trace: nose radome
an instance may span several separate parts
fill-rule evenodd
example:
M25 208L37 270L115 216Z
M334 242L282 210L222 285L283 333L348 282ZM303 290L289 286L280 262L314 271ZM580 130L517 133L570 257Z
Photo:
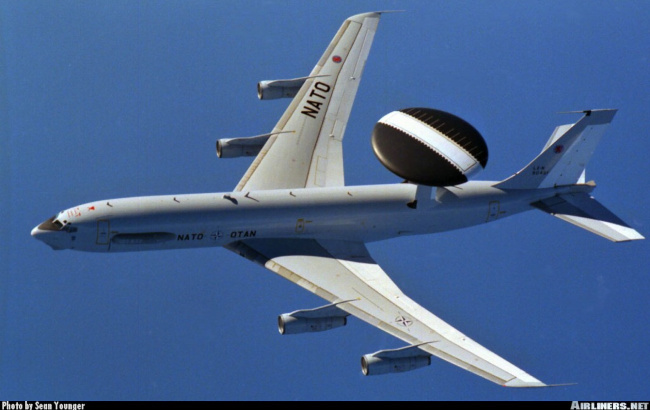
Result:
M62 227L55 223L54 218L50 218L32 229L31 236L43 242L55 250L65 249L70 247L70 236L67 232L60 230Z

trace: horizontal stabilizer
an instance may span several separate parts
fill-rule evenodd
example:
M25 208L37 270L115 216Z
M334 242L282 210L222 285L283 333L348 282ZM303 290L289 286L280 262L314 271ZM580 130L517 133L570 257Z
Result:
M645 239L642 235L623 221L587 193L575 193L573 194L566 194L557 196L530 204L543 211L612 241L618 242Z

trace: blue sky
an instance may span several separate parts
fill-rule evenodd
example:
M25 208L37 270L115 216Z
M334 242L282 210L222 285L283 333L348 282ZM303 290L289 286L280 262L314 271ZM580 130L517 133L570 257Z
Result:
M452 112L474 125L486 139L490 152L488 166L476 179L500 180L520 169L537 154L556 125L572 122L578 117L557 112L595 108L620 109L587 168L587 177L599 183L593 195L641 233L649 236L648 115L650 108L650 57L649 2L641 1L321 1L6 1L0 2L0 210L4 221L0 228L0 398L4 400L638 400L647 400L650 351L648 241L615 244L539 212L530 212L495 223L437 235L407 238L369 244L370 252L409 296L478 342L547 383L577 382L576 386L534 390L505 389L435 358L430 367L399 375L363 377L358 363L362 354L401 346L402 342L353 318L346 327L319 334L280 336L275 325L277 314L324 304L319 298L223 249L103 255L51 250L28 235L33 227L61 209L99 199L142 195L232 191L251 159L219 160L215 154L215 139L269 133L289 101L258 101L256 81L307 75L345 18L359 12L398 9L406 12L382 16L344 141L347 185L400 182L374 158L369 142L373 124L390 110L421 106Z

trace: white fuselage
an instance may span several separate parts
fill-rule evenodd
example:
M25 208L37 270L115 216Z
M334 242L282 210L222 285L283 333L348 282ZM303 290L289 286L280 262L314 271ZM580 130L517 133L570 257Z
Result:
M531 203L557 194L584 190L583 185L533 190L503 190L492 187L495 182L479 181L452 187L432 189L407 183L403 184L272 190L244 192L138 197L105 200L88 203L62 211L55 217L34 228L32 234L56 249L71 249L96 252L115 252L223 246L236 240L261 238L332 239L369 242L400 236L434 233L485 223L531 209Z

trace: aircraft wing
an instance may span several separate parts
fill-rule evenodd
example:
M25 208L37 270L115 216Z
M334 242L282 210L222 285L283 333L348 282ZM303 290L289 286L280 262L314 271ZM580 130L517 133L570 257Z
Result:
M422 350L496 383L510 387L542 387L546 385L517 367L472 340L406 296L372 258L363 243L357 242L291 239L253 239L231 243L227 248L271 270L332 303L337 303L337 307Z
M235 191L334 186L344 186L342 139L379 20L381 13L365 13L350 17L345 21L271 133L270 137L236 187Z

